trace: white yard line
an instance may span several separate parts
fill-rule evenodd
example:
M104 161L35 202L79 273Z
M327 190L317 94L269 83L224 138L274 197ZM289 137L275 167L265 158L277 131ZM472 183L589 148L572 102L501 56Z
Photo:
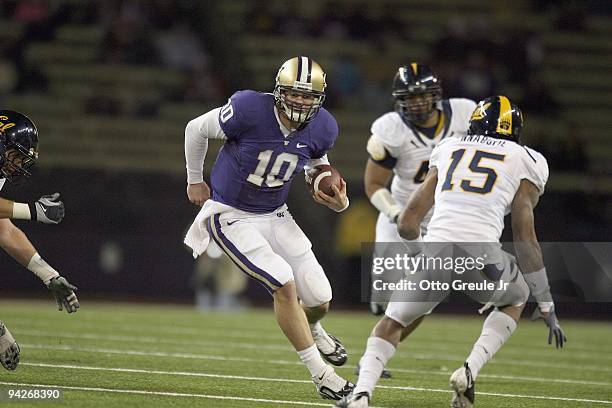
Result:
M55 346L23 344L22 348L34 348L67 351L76 351L108 354L131 355L139 356L193 359L220 361L260 363L279 365L292 365L303 366L301 362L294 360L275 360L255 359L243 357L228 357L216 355L197 354L187 353L171 353L154 351L128 350L100 348L76 348L69 346ZM522 381L531 381L549 383L577 384L609 387L612 383L606 382L566 379L534 377L513 376L489 374L481 374L479 378L504 379ZM441 375L446 376L450 375L451 371L420 370L396 368L389 368L395 372L399 372L412 373L422 375ZM356 366L348 365L344 368L354 369Z
M4 382L0 382L0 385L4 385L21 387L55 388L69 390L114 393L130 394L149 395L175 397L184 397L199 398L221 400L228 400L254 402L269 403L289 405L321 406L325 407L329 407L331 403L319 403L299 401L293 401L253 398L225 396L203 394L150 391L123 389L116 389L93 387L86 387L46 384L34 384L26 383Z
M226 379L253 381L271 382L298 383L311 384L311 381L303 380L296 380L281 378L258 377L250 376L222 375L209 373L183 372L137 369L100 367L90 366L48 364L36 363L27 363L23 365L55 368L85 370L96 371L105 371L162 375L191 376ZM578 398L554 397L534 395L478 392L478 395L499 396L513 398L521 398L545 400L589 403L606 404L612 404L612 401L604 400L598 400ZM380 385L376 388L387 389L414 391L450 393L450 390L434 389L418 387L398 386L388 386ZM265 402L274 402L274 400L261 400Z
M109 335L94 333L83 333L59 332L55 333L35 330L12 330L15 336L21 335L39 337L66 338L92 340L105 340L135 343L185 345L223 349L229 348L250 349L260 351L267 350L293 352L292 348L287 344L259 344L246 342L208 341L195 341L180 339L169 339L162 336L157 337L147 336L131 336ZM497 365L509 365L546 368L577 370L601 372L612 372L612 368L601 365L594 365L553 363L541 361L521 361L514 359L497 358L491 362ZM465 360L465 355L398 352L396 356L402 358L411 358L421 360L439 360L459 362Z

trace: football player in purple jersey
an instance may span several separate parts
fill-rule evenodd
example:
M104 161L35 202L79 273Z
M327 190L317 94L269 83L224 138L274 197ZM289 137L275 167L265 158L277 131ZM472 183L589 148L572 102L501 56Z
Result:
M43 281L56 300L60 311L65 308L68 313L76 312L79 307L79 303L75 293L77 287L73 286L42 258L24 233L9 220L12 219L34 220L47 224L58 224L64 218L64 204L59 199L59 193L42 197L34 203L19 203L0 198L0 247L18 262L26 267ZM33 122L26 116L18 112L9 110L0 110L0 191L6 182L14 183L30 176L30 169L38 160L38 132ZM20 348L4 323L0 320L0 364L8 370L16 370L20 359Z
M248 90L236 92L223 107L214 109L190 121L185 128L185 149L187 173L187 195L191 202L202 207L184 241L197 256L204 252L211 237L241 270L262 284L272 294L277 322L308 369L321 397L338 400L349 393L354 385L339 376L324 360L336 366L344 365L348 357L345 349L339 341L322 328L320 321L328 310L332 295L330 284L311 248L311 243L297 224L288 210L286 202L292 180L305 170L320 164L329 164L326 154L332 147L338 134L338 126L333 116L322 107L325 97L325 75L320 65L306 56L290 58L279 69L273 94ZM314 196L315 201L337 212L345 210L349 205L344 180L340 189L334 186L334 197L318 191ZM222 139L224 144L217 157L210 176L212 191L203 179L203 165L209 139Z

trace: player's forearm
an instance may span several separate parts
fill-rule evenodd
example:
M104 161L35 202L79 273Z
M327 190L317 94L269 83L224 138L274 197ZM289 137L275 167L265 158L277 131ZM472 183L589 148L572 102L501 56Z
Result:
M520 269L524 273L528 273L540 270L544 267L543 259L540 246L537 240L519 241L516 236L514 239L514 244Z
M32 220L32 213L36 214L36 212L33 204L19 203L13 202L13 201L0 198L0 219L17 219Z
M19 263L26 267L36 252L36 250L23 232L7 220L4 220L1 227L0 234L0 247Z
M12 217L13 213L13 203L12 201L1 198L0 199L0 219L7 219Z

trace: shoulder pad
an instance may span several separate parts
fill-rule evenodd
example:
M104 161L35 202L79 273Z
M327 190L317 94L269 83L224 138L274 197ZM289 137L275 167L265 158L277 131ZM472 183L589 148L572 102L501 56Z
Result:
M395 112L388 112L374 121L371 127L372 134L376 135L382 144L389 149L395 149L401 146L405 140L405 136L401 129L402 122L400 116Z
M382 143L376 135L372 135L368 140L366 149L371 158L375 161L381 161L385 159L387 155L387 151Z
M473 100L465 98L450 98L449 101L453 114L458 115L464 117L470 118L472 113L476 109L477 105Z

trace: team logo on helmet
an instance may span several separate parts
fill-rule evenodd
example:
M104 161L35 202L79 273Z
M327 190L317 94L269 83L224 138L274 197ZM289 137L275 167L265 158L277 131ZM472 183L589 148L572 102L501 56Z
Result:
M486 111L489 106L491 106L491 103L487 103L483 105L479 104L472 114L470 121L473 120L480 120L484 118L485 116Z

